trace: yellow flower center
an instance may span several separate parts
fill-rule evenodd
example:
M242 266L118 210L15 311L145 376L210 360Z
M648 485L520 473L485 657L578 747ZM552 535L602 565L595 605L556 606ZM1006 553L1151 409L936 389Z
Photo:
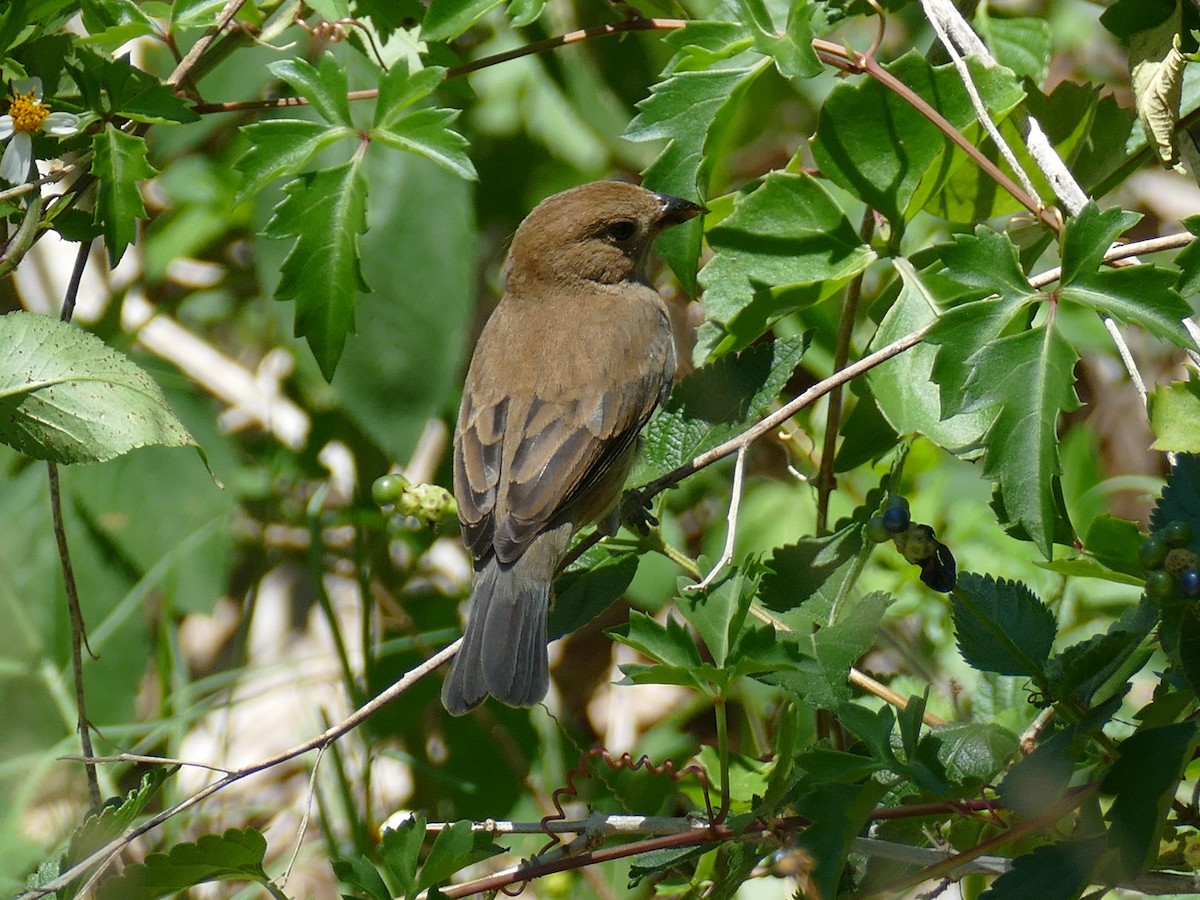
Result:
M11 100L9 110L15 132L32 133L40 131L44 122L50 111L50 106L37 102L35 95L32 91L25 94L18 94Z

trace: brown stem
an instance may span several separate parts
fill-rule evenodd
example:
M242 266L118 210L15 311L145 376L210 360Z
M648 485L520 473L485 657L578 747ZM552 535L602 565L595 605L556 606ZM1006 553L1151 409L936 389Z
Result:
M837 439L841 423L843 386L839 384L830 391L821 461L816 482L817 489L816 534L824 534L827 529L829 500L836 486L834 467ZM861 271L849 284L842 309L833 367L834 371L839 371L847 364L850 344L857 318L857 312L862 293L863 275ZM864 243L869 244L874 230L874 211L868 207L864 212L861 232Z
M247 0L229 0L218 16L215 25L204 33L189 50L165 82L169 85L176 86L183 82L208 48L228 25L237 14Z
M826 63L850 72L865 73L893 92L919 112L969 156L980 168L1055 233L1060 233L1063 224L1055 212L1020 187L991 160L969 142L961 132L921 96L890 73L872 56L856 52L828 41L814 39L812 43L819 57Z

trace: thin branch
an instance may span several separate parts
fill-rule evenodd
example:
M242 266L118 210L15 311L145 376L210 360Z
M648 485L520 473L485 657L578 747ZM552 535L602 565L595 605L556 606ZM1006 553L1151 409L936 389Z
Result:
M446 69L445 79L449 80L502 63L595 38L639 31L662 30L677 30L688 23L682 19L636 18L570 32ZM192 111L201 115L308 105L308 99L301 97L287 97L262 100L194 104ZM378 96L377 88L348 92L347 99L353 101L372 99Z
M131 753L122 753L113 755L88 757L77 755L65 755L57 758L62 761L71 761L94 765L118 763L131 763L153 765L189 767L194 767L227 774L233 770L207 763L189 760Z
M229 0L218 16L215 25L204 33L189 50L165 82L169 85L176 86L184 81L204 53L239 12L247 0Z
M738 514L743 488L743 480L747 447L738 448L733 477L732 493L727 520L727 532L725 544L720 557L707 575L696 584L685 586L684 591L700 591L709 587L716 578L733 559L736 536Z
M189 809L235 782L312 751L322 749L360 725L457 653L461 641L455 641L407 673L394 684L340 722L308 741L251 765L231 771L224 777L203 788L171 807L156 814L144 822L127 830L122 836L110 842L44 885L16 894L16 900L34 900L66 887L94 866L98 867L87 883L95 881L121 850L138 837L151 831L175 816ZM86 884L77 894L84 895L87 888Z
M922 0L922 6L941 43L946 50L958 74L975 110L977 118L1026 191L1032 196L1038 197L1037 191L1028 175L1017 159L1015 154L992 121L990 114L975 84L965 60L949 36L946 23L942 17L936 14L933 8L935 4L934 0Z

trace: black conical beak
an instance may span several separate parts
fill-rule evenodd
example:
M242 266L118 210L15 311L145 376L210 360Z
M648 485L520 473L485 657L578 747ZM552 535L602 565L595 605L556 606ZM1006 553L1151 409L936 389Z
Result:
M664 227L680 224L697 216L707 213L707 208L694 202L674 196L656 193L655 197L662 203L661 221Z

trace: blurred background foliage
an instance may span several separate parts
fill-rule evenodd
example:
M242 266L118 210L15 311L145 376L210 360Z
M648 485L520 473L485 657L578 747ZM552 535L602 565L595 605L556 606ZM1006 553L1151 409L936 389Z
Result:
M676 51L667 32L631 31L521 58L446 81L432 95L437 106L455 108L478 178L470 182L424 158L372 142L361 165L370 198L359 246L365 283L332 381L294 330L294 304L272 300L291 242L262 236L284 194L278 181L239 202L247 125L282 117L318 120L310 108L209 112L183 124L152 123L144 130L155 175L140 184L147 212L136 240L111 272L98 245L83 282L76 320L152 373L209 462L186 449L144 448L109 462L63 468L64 516L89 635L83 675L98 754L150 754L234 766L262 758L317 733L457 637L469 573L451 522L430 528L390 515L371 500L371 482L389 471L449 486L449 439L471 342L501 291L505 245L523 216L544 196L591 179L639 177L665 145L623 139ZM619 571L618 600L555 646L549 708L518 712L490 704L463 720L446 717L437 700L440 675L423 680L325 756L288 896L334 896L332 860L376 855L381 822L398 810L421 810L431 819L540 819L587 747L684 760L717 741L710 699L672 685L613 686L619 664L646 660L604 634L638 609L658 617L678 599L682 569L668 556L646 551ZM81 766L58 758L78 751L65 603L43 465L0 446L0 610L0 697L9 724L0 730L0 888L11 893L65 838L88 810ZM1030 80L1030 105L1098 200L1145 214L1127 238L1177 232L1200 198L1194 178L1155 166L1136 122L1125 47L1099 20L1105 6L1080 0L975 3L967 13L1003 62ZM451 66L622 17L621 3L551 0L520 25L520 5L456 4L480 13L463 32L428 40L417 25L450 3L324 0L303 5L266 40L235 42L184 91L208 104L289 94L269 64L330 54L353 91L377 86L379 52L390 66L420 53L427 64ZM738 562L768 557L873 502L898 440L878 406L895 416L910 378L928 378L931 354L899 358L847 392L836 488L819 522L816 495L827 420L823 401L750 450L735 549ZM915 436L894 489L952 550L961 568L1025 582L1053 609L1060 648L1100 633L1139 601L1141 580L1085 580L1004 530L979 463ZM1105 330L1096 317L1063 309L1080 361L1076 371L1082 407L1061 421L1062 500L1077 534L1108 513L1146 525L1167 466ZM1037 715L1029 679L977 671L958 652L949 603L920 583L917 570L886 546L867 556L857 590L894 597L862 666L904 696L928 693L928 710L950 721L994 723L1019 736ZM6 80L37 73L55 100L87 116L61 69L71 42L164 79L224 4L26 1L0 14ZM830 65L814 78L786 77L770 66L746 86L704 147L712 230L769 171L813 172L830 162L810 149L828 97L850 80ZM232 826L252 825L267 835L269 872L286 865L309 794L309 758L253 778L135 845L129 859ZM1009 201L986 205L969 164L925 207L864 241L879 258L920 254L985 220L1023 244ZM694 475L658 503L664 540L705 567L721 555L733 466L728 460ZM811 346L781 393L786 400L833 371L841 303L799 303L776 321L756 322L739 344L811 332ZM76 251L47 233L0 289L0 309L57 313ZM729 747L751 763L771 757L783 712L776 689L744 678L728 695ZM601 810L678 814L695 805L669 780L619 771L587 783L584 798ZM866 267L851 359L880 343L898 292L895 270L880 263ZM946 62L919 4L892 3L876 57L889 62L909 51ZM529 889L532 896L650 896L651 881L629 893L627 863L546 878ZM865 49L880 23L856 3L813 3L816 25L840 44ZM1182 353L1136 330L1128 337L1147 382L1179 381ZM633 3L644 13L728 20L741 13L709 0ZM686 346L704 315L663 265L656 278L673 299ZM100 768L105 797L135 788L148 767L122 762ZM872 221L862 198L827 178L822 183L851 224ZM152 803L165 807L203 784L203 772L185 768ZM144 305L183 333L160 342L129 320ZM682 894L718 877L704 871L666 877L661 892ZM242 25L271 24L280 4L263 2L241 10ZM37 137L39 159L86 151L84 137L53 145ZM1125 717L1148 701L1156 680L1143 673L1126 702ZM800 709L798 746L818 740L817 711ZM356 151L352 141L323 150L314 164L339 166ZM754 897L790 896L797 884L781 876ZM65 237L93 236L88 220L63 217ZM370 128L370 100L350 104L356 127ZM241 406L214 384L226 375L238 381ZM723 335L701 331L698 363ZM1004 44L1014 20L1027 29L1027 41ZM531 855L543 840L514 839L514 852ZM788 3L765 4L778 23L788 19ZM15 228L21 200L0 200ZM746 800L763 787L749 775L739 795ZM1103 85L1096 101L1079 100L1088 85ZM945 833L959 847L980 837ZM276 403L264 416L248 398ZM1085 109L1093 130L1074 128ZM1131 732L1117 715L1112 736Z

